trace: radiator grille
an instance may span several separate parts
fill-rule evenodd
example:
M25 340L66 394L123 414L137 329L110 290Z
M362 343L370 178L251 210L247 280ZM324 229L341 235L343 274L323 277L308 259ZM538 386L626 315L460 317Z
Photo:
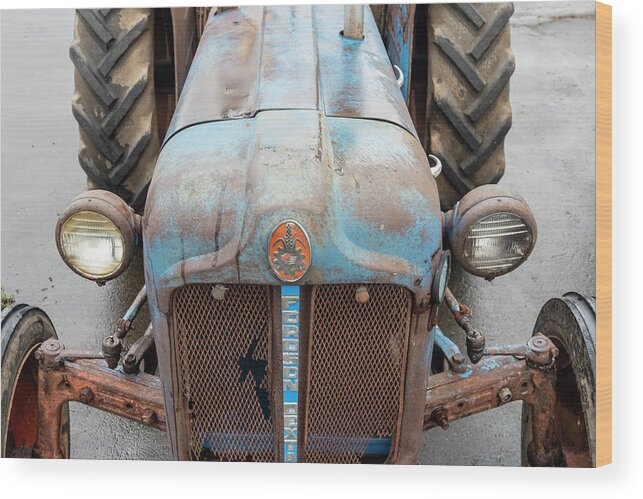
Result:
M307 391L305 398L304 430L300 462L351 463L368 462L372 458L385 460L389 453L399 420L407 345L411 313L411 295L406 289L392 285L372 285L367 287L370 297L368 303L358 303L355 298L356 285L327 285L314 288L311 300L311 317L308 341Z
M177 290L173 298L173 315L180 379L188 416L191 453L194 459L228 461L275 461L278 442L274 427L270 401L273 388L271 373L271 290L268 286L245 285L226 285L227 290L207 284L191 284Z

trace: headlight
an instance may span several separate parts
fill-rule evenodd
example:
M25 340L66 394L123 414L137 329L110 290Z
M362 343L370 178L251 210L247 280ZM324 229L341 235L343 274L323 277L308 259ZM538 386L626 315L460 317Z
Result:
M100 282L104 282L120 275L128 266L138 237L140 217L134 213L120 197L106 191L94 190L82 194L74 199L60 217L56 230L57 245L62 258L73 271L86 278Z
M473 274L490 279L507 273L515 269L527 259L534 247L537 236L537 229L534 217L529 207L522 199L507 192L494 184L477 188L468 193L453 210L450 234L450 242L455 257L463 268Z

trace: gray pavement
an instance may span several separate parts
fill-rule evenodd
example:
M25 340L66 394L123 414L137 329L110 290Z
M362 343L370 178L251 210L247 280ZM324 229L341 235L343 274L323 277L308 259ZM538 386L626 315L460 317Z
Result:
M594 3L586 2L517 3L512 23L512 43L517 63L511 86L513 126L506 143L508 169L502 184L524 196L534 210L539 226L539 242L529 261L518 270L491 283L455 271L451 277L452 290L473 308L476 327L486 332L489 343L526 340L540 308L548 298L573 290L593 294L595 269L594 178ZM73 84L73 67L67 55L74 21L72 10L1 11L1 70L1 281L6 292L14 294L17 300L44 307L56 326L63 341L70 346L97 348L113 324L114 318L123 312L143 283L141 254L122 277L102 288L75 275L60 260L53 237L57 216L73 196L84 189L84 180L76 159L77 129L69 108ZM520 431L520 405L514 404L451 424L449 431L433 430L423 435L422 464L519 465ZM123 459L168 459L166 435L80 405L72 404L72 456L78 458ZM459 334L448 319L440 321L444 330L457 339ZM133 338L141 334L149 317L141 316Z

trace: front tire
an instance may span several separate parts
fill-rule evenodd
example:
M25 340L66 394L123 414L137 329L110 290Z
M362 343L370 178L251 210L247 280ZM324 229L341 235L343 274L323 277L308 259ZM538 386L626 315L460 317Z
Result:
M39 346L45 341L51 338L57 338L54 327L46 313L40 309L22 304L2 310L1 346L1 389L2 393L1 410L2 423L1 438L1 457L30 458L37 437L38 395L38 363L34 355ZM61 451L64 457L69 457L70 440L69 429L69 404L65 404L62 411L60 433Z
M549 337L559 350L559 354L556 360L556 400L555 411L558 437L561 445L563 457L563 465L569 467L594 467L596 451L596 396L595 370L596 362L596 328L595 299L576 293L567 293L563 297L550 300L541 309L534 328L534 334L540 332ZM523 403L522 424L522 466L529 466L528 448L532 433L530 405Z

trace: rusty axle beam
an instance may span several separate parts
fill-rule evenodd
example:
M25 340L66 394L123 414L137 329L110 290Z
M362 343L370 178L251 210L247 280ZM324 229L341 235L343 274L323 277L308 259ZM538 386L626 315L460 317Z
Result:
M514 400L523 400L529 397L534 391L534 376L539 374L536 369L530 368L524 361L509 357L491 357L484 359L477 365L470 370L462 374L447 371L431 376L428 383L425 411L424 430L443 425L438 423L432 416L435 411L446 416L446 423L494 408Z
M527 456L530 464L534 466L557 466L562 460L562 453L559 435L555 434L554 413L553 409L556 399L555 385L556 375L555 369L537 366L526 360L508 356L482 358L481 362L465 373L458 374L450 370L430 377L428 382L423 431L439 426L446 430L450 422L498 407L513 401L521 400L531 405L534 419L532 437Z
M479 364L460 373L449 370L429 377L425 401L423 429L427 430L437 426L446 429L451 421L489 410L516 400L522 400L531 406L532 422L531 440L527 449L527 460L533 466L556 466L563 461L562 450L555 423L556 387L556 371L554 361L558 351L551 341L538 333L523 346L507 346L497 349L502 355L485 357ZM34 456L44 458L61 458L67 456L60 438L62 409L65 403L76 401L163 431L167 431L162 386L159 378L144 373L128 374L108 367L104 359L91 358L94 354L77 351L67 351L59 340L51 339L44 342L35 354L39 362L38 377L38 401L37 440L33 452Z
M43 458L60 458L64 457L59 440L59 432L63 405L67 402L76 401L166 432L166 421L162 389L160 379L144 373L127 375L107 367L104 360L85 360L71 361L65 360L64 347L60 341L51 339L44 343L36 353L39 361L38 384L38 436L34 451L35 456Z

